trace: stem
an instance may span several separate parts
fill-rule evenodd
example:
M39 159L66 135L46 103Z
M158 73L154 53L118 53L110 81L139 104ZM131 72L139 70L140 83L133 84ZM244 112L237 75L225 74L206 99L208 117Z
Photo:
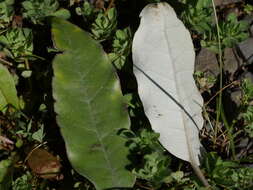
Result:
M209 99L205 104L206 107L217 95L218 95L227 88L233 85L237 85L240 83L238 82L240 81L236 80L234 81L229 84L225 86L217 92L216 93L216 94Z
M204 117L208 122L212 130L213 132L214 130L214 129L209 117L207 111L205 107L207 105L204 105L203 108Z
M10 62L9 62L4 59L0 58L0 62L2 62L4 64L11 66L12 66L14 65Z
M230 148L232 152L232 155L233 159L236 159L235 151L234 138L232 133L233 129L233 128L230 127L226 119L226 117L223 108L222 101L222 97L223 79L223 56L221 44L220 30L218 20L216 9L215 5L214 0L212 0L212 4L214 12L215 22L217 32L218 42L218 54L219 60L218 58L219 66L220 78L219 89L220 93L219 93L217 109L216 121L215 132L214 143L216 143L218 131L218 127L220 116L228 133L228 137L230 142Z
M212 0L212 5L214 13L216 29L217 33L218 41L218 55L219 59L218 60L219 64L220 80L219 87L221 91L223 84L223 68L222 51L221 44L220 29L219 27L217 14L215 5L214 0ZM216 122L216 129L218 126L221 113L222 101L222 90L220 94L219 92L218 103L217 109ZM217 136L217 128L215 131L214 143L216 142Z
M221 110L221 117L224 123L224 125L227 131L230 144L230 147L229 147L231 150L233 159L236 160L235 147L234 143L233 128L233 124L231 127L228 123L226 119L226 118L223 107L222 105Z
M25 59L25 68L26 70L30 70L29 62L28 59ZM32 93L32 87L33 89L31 77L29 77L28 80L28 84L31 91Z
M31 150L29 153L26 157L24 161L25 164L26 162L29 158L33 152L42 146L46 145L47 143L48 142L43 142L45 143L40 144Z
M114 6L115 0L111 0L107 8L106 9L105 14L107 14L108 10Z
M109 5L107 9L107 10L113 7L115 2L115 0L111 0Z
M28 59L25 59L25 68L26 70L30 70L30 68L29 64Z

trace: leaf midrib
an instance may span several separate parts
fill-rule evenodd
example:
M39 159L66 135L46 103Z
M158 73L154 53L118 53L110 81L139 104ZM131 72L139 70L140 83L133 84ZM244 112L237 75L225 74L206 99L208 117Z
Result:
M99 133L99 131L97 127L97 122L93 122L96 121L97 121L94 113L92 108L91 101L87 101L86 103L91 117L92 119L90 120L92 124L93 127L94 125L94 130L92 130L96 135L98 140L101 145L102 151L104 153L104 157L107 163L108 167L111 172L112 181L113 183L117 182L116 176L115 173L115 169L113 168L111 163L107 152L104 144L102 139L103 139ZM101 85L104 86L95 92L96 96L101 93L103 88L107 85ZM86 89L84 84L83 88L85 89L83 93L85 94L85 97L90 97L87 94L88 91L87 88ZM108 83L108 79L106 79L104 84L106 84ZM110 77L110 75L107 76ZM99 91L98 93L96 92Z
M187 134L187 128L185 118L185 114L181 107L180 109L180 113L182 117L184 129L184 132L186 139L188 150L188 151L190 162L196 164L196 162L193 155L192 148L191 144L190 143L189 138ZM165 13L164 15L164 10L162 11L163 19L163 32L165 36L167 49L168 53L168 54L172 55L172 53L168 44L170 44L168 40L168 35L166 31L166 19L164 18L167 18ZM178 97L178 101L181 105L182 101L179 88L177 87L179 86L178 84L176 74L178 73L172 72L175 83L175 86ZM174 62L171 56L170 57L170 58L172 65L174 71L176 71L175 63ZM181 106L184 107L184 105Z

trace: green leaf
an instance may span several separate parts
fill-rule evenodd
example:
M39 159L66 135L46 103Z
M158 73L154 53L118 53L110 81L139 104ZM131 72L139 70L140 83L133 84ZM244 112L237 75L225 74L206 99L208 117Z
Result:
M3 44L4 48L3 50L6 55L11 58L18 62L23 62L26 56L32 55L33 49L33 37L32 30L28 28L11 28L13 29L9 29L2 35L0 35L0 43Z
M65 19L69 19L71 15L70 16L70 12L66 9L59 9L59 10L53 13L52 16L54 16Z
M13 18L14 10L13 3L14 5L14 0L4 0L6 1L1 0L0 3L0 28L4 28L9 25Z
M52 15L58 10L59 6L59 2L56 0L27 0L22 2L23 12L23 17L28 19L31 20L32 23L37 24L43 24L44 19L47 17ZM59 14L61 13L57 13L55 14Z
M20 74L25 78L27 78L31 77L32 73L32 71L31 70L27 70L25 71L24 71Z
M36 140L41 143L43 142L43 139L45 135L44 132L44 126L41 126L41 128L32 134L32 138L35 140Z
M32 190L33 188L31 181L32 177L32 175L28 172L24 174L16 179L14 179L16 180L12 182L12 190Z
M6 67L4 67L1 63L0 66L0 110L1 110L6 106L9 104L13 105L15 108L19 108L19 103L17 95L17 92L15 87L15 83L13 78Z
M216 152L209 152L206 156L204 160L205 165L206 173L209 177L215 184L220 186L224 189L234 190L241 189L245 190L252 189L253 179L253 168L242 166L240 166L237 162L229 161L223 161L218 155Z
M98 190L116 187L131 187L136 179L126 168L129 162L127 158L128 150L125 146L126 140L116 134L120 128L129 128L130 125L119 83L112 65L99 43L92 39L89 34L83 31L76 26L64 20L57 18L53 18L52 27L53 38L57 48L64 52L55 57L53 64L54 75L53 84L53 95L56 101L55 106L55 111L57 114L57 121L61 129L62 134L66 144L67 153L70 161L76 171L90 180Z
M3 160L1 161L0 162L0 189L3 190L8 190L10 188L12 180L12 166L11 168L12 161L10 160Z
M100 12L95 20L92 24L91 29L93 36L96 40L103 41L109 39L114 31L115 31L117 24L117 12L115 8L112 8L108 10L107 15L106 12Z

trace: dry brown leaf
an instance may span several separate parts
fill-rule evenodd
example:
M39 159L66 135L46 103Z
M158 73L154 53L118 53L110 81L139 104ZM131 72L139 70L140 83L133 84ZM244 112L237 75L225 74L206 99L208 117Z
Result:
M59 180L63 178L63 176L64 175L60 174L61 165L60 162L58 158L54 156L46 150L44 149L34 149L30 154L29 158L28 159L28 164L32 171L37 175L42 178L47 179L54 179Z

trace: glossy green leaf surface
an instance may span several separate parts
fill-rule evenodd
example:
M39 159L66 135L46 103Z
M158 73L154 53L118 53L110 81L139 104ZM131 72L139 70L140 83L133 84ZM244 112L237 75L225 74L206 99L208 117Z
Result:
M0 65L0 111L6 106L9 104L17 108L19 107L17 93L15 86L15 83L13 78L6 67L1 64Z
M54 42L56 47L63 52L55 57L53 64L54 75L53 82L53 95L56 102L54 106L57 117L57 121L60 127L62 135L65 141L68 157L73 167L77 172L90 180L98 190L102 189L122 187L131 187L135 180L134 176L125 168L129 163L127 158L128 150L125 146L125 140L117 135L119 128L129 128L130 123L118 80L115 72L106 54L102 49L98 42L92 39L90 35L71 23L58 18L53 18L52 23L52 31Z

